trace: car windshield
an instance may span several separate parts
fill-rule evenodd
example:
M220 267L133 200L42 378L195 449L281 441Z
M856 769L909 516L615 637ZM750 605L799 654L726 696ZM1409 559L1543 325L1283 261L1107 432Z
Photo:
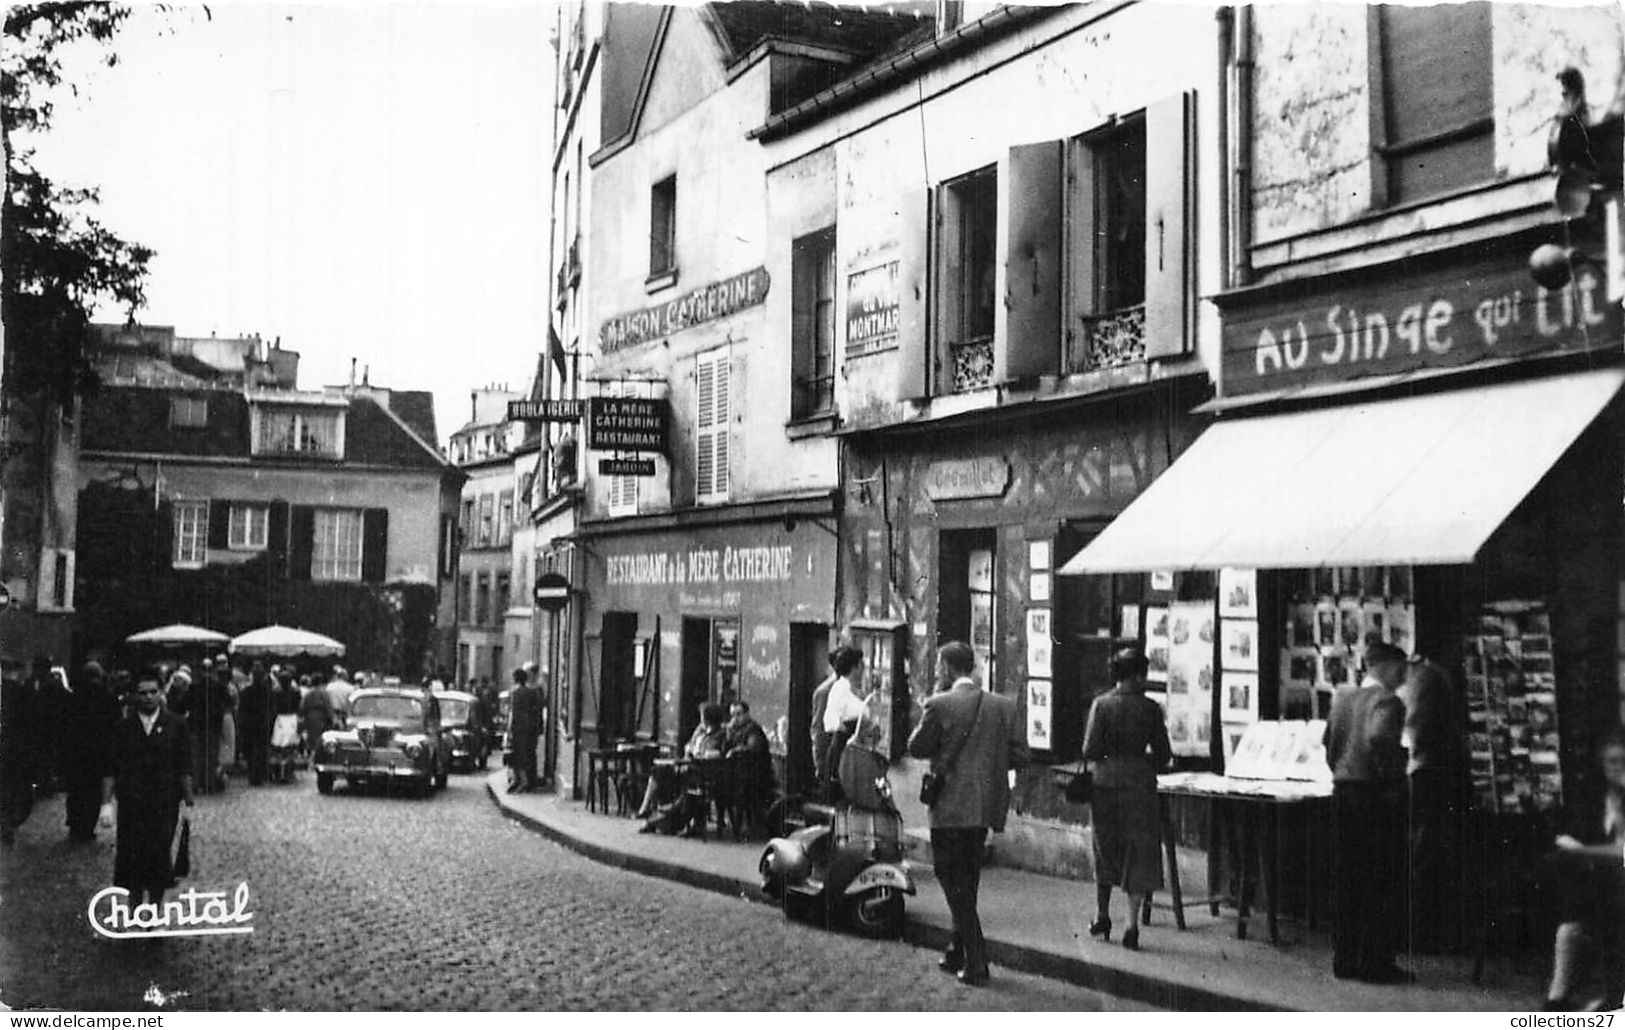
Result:
M410 697L383 695L373 695L355 699L352 704L351 719L373 722L386 722L398 724L420 724L422 720L422 703L420 699Z
M469 720L469 702L457 699L442 698L440 702L442 722L446 724L466 724Z

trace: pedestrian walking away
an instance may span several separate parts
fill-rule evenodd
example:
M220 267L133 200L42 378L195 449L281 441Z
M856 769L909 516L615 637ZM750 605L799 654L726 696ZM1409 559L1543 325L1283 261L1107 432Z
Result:
M1088 933L1108 941L1111 933L1110 900L1113 887L1121 888L1129 897L1128 926L1121 939L1125 949L1138 950L1141 911L1148 896L1163 885L1159 840L1159 813L1156 776L1171 761L1171 750L1161 707L1144 696L1147 658L1138 648L1124 648L1113 657L1111 671L1115 688L1095 699L1089 711L1081 757L1093 763L1092 820L1097 909Z
M174 881L170 850L182 804L193 806L189 738L185 720L161 707L160 673L150 667L137 675L134 712L120 720L113 733L110 774L104 780L100 824L105 828L117 827L113 884L130 891L130 904L159 903Z
M1405 708L1396 693L1406 674L1407 657L1402 650L1374 638L1364 645L1365 674L1358 688L1343 688L1334 699L1326 731L1327 758L1333 772L1333 825L1334 976L1376 983L1408 983L1415 977L1395 964L1402 929L1402 902L1407 888L1404 861L1406 846L1406 756L1401 742Z
M112 735L120 713L105 680L104 671L99 663L92 661L82 666L75 682L62 676L61 735L58 747L66 793L66 819L69 839L86 843L94 839L104 780L111 762Z
M1009 771L1027 762L1028 751L1014 700L982 690L973 677L975 661L970 645L954 640L939 648L936 669L937 692L925 702L922 718L908 741L908 755L931 761L931 772L946 780L929 809L934 867L950 911L953 926L951 942L938 966L969 986L985 986L989 978L986 946L977 908L983 850L989 830L1003 832L1009 805Z
M530 684L530 675L526 668L519 668L512 673L514 686L510 696L511 713L510 730L512 745L513 780L509 788L509 793L531 791L537 786L536 759L542 716L542 702L540 690Z

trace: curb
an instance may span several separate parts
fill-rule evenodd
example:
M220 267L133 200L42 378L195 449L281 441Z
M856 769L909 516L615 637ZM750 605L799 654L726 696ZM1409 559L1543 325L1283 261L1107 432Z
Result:
M1004 968L1074 984L1109 995L1178 1011L1294 1011L1286 1006L1272 1005L1253 999L1088 962L1084 959L989 937L987 944L990 961ZM504 804L489 781L485 786L486 794L506 818L600 864L713 892L779 907L755 882L699 870L678 863L636 855L586 841L554 825ZM917 947L944 951L950 940L950 930L905 914L902 942Z

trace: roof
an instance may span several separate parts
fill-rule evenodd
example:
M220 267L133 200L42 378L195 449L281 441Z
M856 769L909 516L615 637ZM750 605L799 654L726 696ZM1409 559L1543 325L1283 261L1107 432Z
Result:
M706 7L732 60L744 55L766 38L817 45L866 57L890 48L897 39L932 21L933 4L898 4L870 7L846 6L821 3L795 3L766 0L737 0L711 4Z
M365 464L415 468L438 469L450 463L427 442L419 437L397 416L369 397L351 397L345 431L345 461Z
M390 392L389 410L421 439L430 444L436 443L438 438L432 393L428 391L397 391Z

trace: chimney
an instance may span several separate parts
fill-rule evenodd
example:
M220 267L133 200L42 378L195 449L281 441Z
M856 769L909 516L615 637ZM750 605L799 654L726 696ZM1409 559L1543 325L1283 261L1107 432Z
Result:
M362 384L364 388L370 385L370 364L363 367L363 373Z
M355 377L357 362L356 358L352 356L351 365L348 383L349 387L354 387L355 383Z

